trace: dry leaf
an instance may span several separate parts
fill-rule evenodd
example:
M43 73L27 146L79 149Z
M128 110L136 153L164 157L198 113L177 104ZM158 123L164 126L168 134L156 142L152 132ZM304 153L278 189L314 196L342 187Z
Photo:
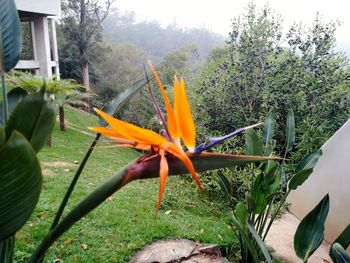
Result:
M81 247L82 249L86 250L88 248L87 244L83 243L82 242Z

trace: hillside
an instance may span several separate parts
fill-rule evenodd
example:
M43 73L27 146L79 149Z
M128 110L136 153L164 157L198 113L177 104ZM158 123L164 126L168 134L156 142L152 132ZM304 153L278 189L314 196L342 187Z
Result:
M134 44L135 46L144 50L148 56L152 56L152 58L160 59L166 54L171 51L185 46L191 43L196 45L198 48L198 52L201 58L205 58L214 47L223 45L225 38L220 35L212 32L204 28L192 28L186 29L178 28L176 24L167 26L166 28L162 28L159 23L155 21L151 22L140 22L136 23L133 14L127 14L121 15L117 12L113 12L103 23L103 36L106 41L111 44L115 44L127 42Z

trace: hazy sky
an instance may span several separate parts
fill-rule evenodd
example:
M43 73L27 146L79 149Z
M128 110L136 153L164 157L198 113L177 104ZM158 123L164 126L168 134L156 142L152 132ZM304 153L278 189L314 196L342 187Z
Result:
M202 26L212 30L225 36L230 31L231 19L236 16L244 12L249 0L178 0L174 1L164 0L118 0L116 5L122 11L133 10L136 14L138 20L158 20L161 24L165 26L175 21L180 27L198 27ZM334 0L330 1L320 0L268 0L256 0L255 3L259 6L269 3L270 7L280 13L284 19L284 27L286 28L295 21L311 24L318 10L326 20L340 20L343 24L338 28L337 38L339 42L350 43L350 0Z

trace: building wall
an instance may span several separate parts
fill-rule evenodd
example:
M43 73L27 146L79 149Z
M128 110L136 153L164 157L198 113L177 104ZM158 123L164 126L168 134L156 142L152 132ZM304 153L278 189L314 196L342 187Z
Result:
M18 10L23 11L37 13L61 17L61 1L59 0L15 0L16 5Z
M350 222L350 118L322 147L323 153L308 180L289 195L288 201L290 204L290 211L301 219L318 204L321 199L328 193L330 197L330 208L326 223L325 232L325 240L332 243L335 239ZM350 248L347 250L350 252Z

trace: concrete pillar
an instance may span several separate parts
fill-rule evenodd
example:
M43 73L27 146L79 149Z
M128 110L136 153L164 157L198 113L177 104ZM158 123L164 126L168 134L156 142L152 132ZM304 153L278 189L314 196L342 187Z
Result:
M36 49L37 55L37 59L39 62L40 66L39 71L39 75L40 75L44 77L51 77L52 73L51 64L50 41L48 23L48 18L46 17L35 17L33 21L34 23L34 33L33 38L35 41L34 45L34 49Z
M57 43L56 26L56 20L52 18L50 19L51 33L52 33L51 38L51 43L53 62L55 65L53 69L55 71L53 72L56 76L56 79L59 80L60 78L59 64L58 51Z
M36 41L34 27L34 21L30 21L29 23L30 25L30 29L32 42L33 54L33 60L37 61L38 59L36 44ZM36 75L40 74L39 73L38 69L34 69L34 74Z

